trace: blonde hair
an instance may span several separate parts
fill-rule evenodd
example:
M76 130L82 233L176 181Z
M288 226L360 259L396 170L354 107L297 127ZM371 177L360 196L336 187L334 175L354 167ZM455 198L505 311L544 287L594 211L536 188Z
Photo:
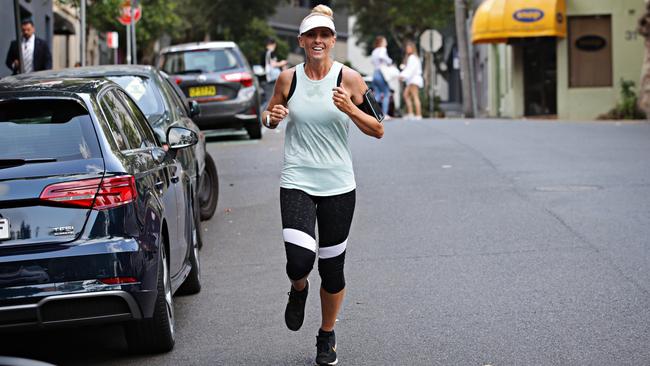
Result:
M309 16L313 14L318 14L327 16L333 19L334 18L333 14L334 14L331 8L323 4L320 4L313 8L311 12L308 16Z
M310 29L317 27L328 27L336 37L336 32L334 22L333 13L332 9L325 5L321 4L313 8L311 12L306 16L305 16L300 25L299 30L299 35ZM317 20L320 18L322 20Z

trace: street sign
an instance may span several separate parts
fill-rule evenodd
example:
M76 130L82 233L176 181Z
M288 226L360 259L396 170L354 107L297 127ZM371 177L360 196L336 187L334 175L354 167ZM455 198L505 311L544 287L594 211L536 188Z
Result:
M120 16L116 19L123 25L127 26L131 24L131 1L126 0L121 4L120 11ZM141 7L138 5L134 10L134 22L138 22L140 20L142 13Z
M116 49L119 47L119 43L118 32L108 32L107 31L106 36L107 47L111 49Z
M437 31L433 29L427 29L420 37L420 45L421 49L427 52L437 52L442 46L443 41L441 34Z

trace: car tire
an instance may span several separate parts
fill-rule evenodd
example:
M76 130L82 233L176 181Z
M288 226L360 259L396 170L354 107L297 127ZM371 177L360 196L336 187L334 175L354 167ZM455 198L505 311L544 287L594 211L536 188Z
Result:
M246 126L246 129L251 140L252 139L261 139L262 137L261 124L260 122L256 120L256 122L252 123L251 124Z
M213 159L210 154L206 153L205 158L205 170L201 180L199 196L200 218L203 221L210 219L213 216L217 206L219 191L219 186L217 169Z
M134 353L158 353L169 352L174 348L175 340L173 298L169 268L163 239L159 246L160 256L158 262L157 287L157 293L154 306L153 317L129 322L125 326L125 333L128 346L130 351Z
M199 240L201 234L200 229L197 225L198 223L193 220L192 237L192 247L190 251L190 260L191 270L187 277L177 292L178 294L187 295L199 293L201 289L201 282Z

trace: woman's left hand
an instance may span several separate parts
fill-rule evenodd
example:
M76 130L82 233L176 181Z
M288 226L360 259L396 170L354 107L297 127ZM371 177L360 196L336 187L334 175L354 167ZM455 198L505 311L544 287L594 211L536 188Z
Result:
M346 89L340 86L333 89L333 101L336 107L344 113L351 114L354 110L355 105L353 103L350 97L350 93Z

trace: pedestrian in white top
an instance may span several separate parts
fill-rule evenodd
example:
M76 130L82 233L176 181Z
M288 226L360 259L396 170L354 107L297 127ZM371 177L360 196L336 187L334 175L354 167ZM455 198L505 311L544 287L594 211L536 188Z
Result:
M392 59L388 56L387 49L387 41L385 37L381 36L376 36L374 43L374 48L371 54L371 61L374 67L372 86L375 96L382 107L383 114L388 117L389 106L390 102L390 89L388 84L388 80L385 79L380 69L393 63Z
M407 114L405 118L422 119L421 106L419 95L419 89L423 87L422 67L421 62L417 54L415 43L409 40L406 44L406 53L403 68L400 74L400 79L404 81L406 85L403 95L407 108ZM413 115L413 110L415 106L415 115Z

